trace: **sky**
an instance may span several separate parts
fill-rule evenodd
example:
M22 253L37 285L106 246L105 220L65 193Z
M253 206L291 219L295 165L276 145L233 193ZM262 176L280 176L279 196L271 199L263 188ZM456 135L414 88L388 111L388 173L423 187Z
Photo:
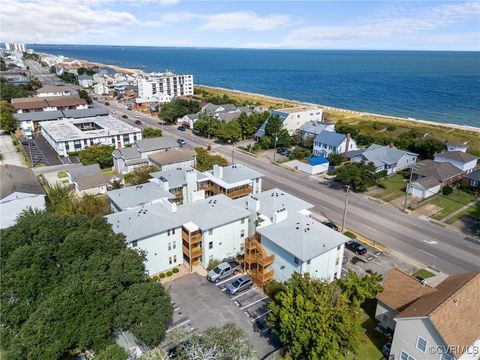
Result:
M5 42L17 42L51 44L135 45L154 46L307 49L457 50L480 51L480 1L439 1L435 0L415 1L342 1L275 1L271 0L253 1L217 0L211 1L189 0L0 0L0 41Z

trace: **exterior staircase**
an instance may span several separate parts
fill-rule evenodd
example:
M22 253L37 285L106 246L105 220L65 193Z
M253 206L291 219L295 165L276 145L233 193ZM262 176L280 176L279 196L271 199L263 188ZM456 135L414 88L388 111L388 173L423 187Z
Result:
M252 278L256 286L263 288L266 284L273 279L274 271L268 268L274 262L274 255L268 255L262 246L257 236L251 238L246 240L245 245L244 268L245 272L252 276Z

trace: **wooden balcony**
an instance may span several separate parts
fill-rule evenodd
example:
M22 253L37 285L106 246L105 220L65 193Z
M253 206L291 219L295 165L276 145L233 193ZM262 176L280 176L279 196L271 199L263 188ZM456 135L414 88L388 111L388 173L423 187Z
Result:
M199 231L197 231L190 233L182 229L182 239L188 243L194 245L192 244L196 244L202 241L202 233Z
M252 193L252 188L250 185L246 185L231 189L228 190L211 183L207 183L201 187L206 192L210 192L216 195L220 194L224 194L228 196L233 199L234 199L245 196Z
M198 246L190 249L184 245L182 247L183 253L191 259L198 258L196 257L202 256L202 248Z
M245 254L244 261L248 263L255 263L263 267L267 267L273 263L274 261L274 255L266 256L268 255L252 254Z
M262 275L263 283L265 283L272 280L274 275L274 272L271 270L265 270Z

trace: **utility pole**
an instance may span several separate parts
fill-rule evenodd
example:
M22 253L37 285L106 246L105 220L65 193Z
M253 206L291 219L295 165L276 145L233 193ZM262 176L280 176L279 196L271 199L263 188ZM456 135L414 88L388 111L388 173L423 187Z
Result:
M232 165L236 164L235 163L235 156L234 158L235 150L235 146L233 142L232 143Z
M350 185L346 185L346 190L345 201L343 217L342 224L342 232L346 231L345 230L345 226L347 213L348 203L348 198L350 187Z
M277 135L278 133L273 134L275 135L274 149L274 153L273 160L275 163L276 159L276 155L277 143L278 137Z
M406 211L408 196L410 188L413 175L414 165L415 167L416 161L416 157L410 169L409 181L407 185L406 191L403 208L402 211L404 212Z

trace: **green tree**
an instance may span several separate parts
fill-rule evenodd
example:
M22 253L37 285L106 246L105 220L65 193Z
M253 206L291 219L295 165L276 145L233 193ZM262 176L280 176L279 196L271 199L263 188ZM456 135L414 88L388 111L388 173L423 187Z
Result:
M88 104L92 104L92 99L89 95L87 91L82 89L83 90L78 90L78 95L80 98L85 100Z
M84 150L80 151L78 155L79 159L83 165L99 164L101 168L113 167L113 162L112 153L115 147L108 145L99 144L95 144L85 148Z
M443 146L443 142L433 139L429 139L425 140L424 139L420 140L414 140L407 146L408 150L409 150L418 154L420 158L425 159L433 159L434 155L442 150Z
M86 67L80 67L77 71L78 75L81 75L85 74L89 76L93 76L96 72L94 70L85 68Z
M346 159L340 154L338 154L334 152L331 152L328 157L329 163L330 165L335 166L342 164Z
M0 230L2 253L0 260L2 289L0 293L2 345L3 355L9 359L47 359L68 358L80 351L90 350L100 354L112 343L112 334L130 329L142 344L158 345L162 340L166 324L172 313L169 297L162 285L147 279L142 254L126 246L124 235L114 234L110 226L103 217L97 216L91 219L82 215L60 215L53 212L25 211L14 226Z
M221 127L221 122L216 118L206 113L202 113L194 124L193 128L197 132L202 135L210 138L216 135L217 130Z
M303 276L295 272L286 283L286 290L278 293L275 300L269 304L271 312L268 318L268 322L278 336L283 345L287 347L292 357L297 358L335 360L341 358L349 351L355 351L358 345L358 339L360 332L360 327L358 313L353 311L347 296L341 292L336 284L313 279L307 274Z
M1 103L0 101L0 128L9 133L14 132L17 127L17 120L14 118L13 113L14 115L14 110L11 106L11 105L7 103L2 101Z
M200 334L191 332L186 334L182 332L180 337L182 340L178 346L177 356L175 358L179 360L202 359L233 360L252 360L258 358L248 337L238 326L232 323L228 323L220 327L208 328Z
M150 174L151 173L159 170L156 166L142 166L144 167L140 167L129 173L124 175L124 179L127 184L132 185L138 185L143 184L148 182L151 177Z
M145 138L161 137L162 136L162 132L160 129L149 127L145 128L144 128L142 132L142 137Z
M359 162L349 163L342 166L338 167L333 171L336 176L335 180L342 182L345 184L352 186L353 190L361 192L376 184L377 175L375 166L371 163Z
M249 138L253 137L256 132L261 125L267 120L270 115L270 112L264 112L262 113L252 113L251 115L247 115L244 113L241 114L239 118L234 121L239 121L242 131L242 138Z
M240 124L236 121L232 121L227 123L220 123L219 127L215 133L216 138L224 142L230 142L234 143L242 139L242 132Z
M209 153L206 149L198 147L194 149L197 153L196 162L196 169L199 171L205 171L213 169L213 165L227 166L228 162L220 155L213 155Z
M359 307L367 300L374 299L379 292L383 291L383 287L381 286L382 276L381 274L377 273L368 274L362 277L353 271L348 269L347 277L338 279L337 282L338 286L342 289L343 293L346 294L353 306Z
M124 349L119 346L115 344L113 344L108 346L99 353L95 358L95 360L127 360L128 356L128 355Z
M14 98L28 97L31 93L32 89L29 85L21 84L18 85L14 84L8 84L4 78L0 78L0 100L5 101L9 101Z
M199 103L197 101L180 99L175 99L168 103L162 106L159 115L160 118L169 123L176 123L178 119L188 114L199 113L200 109Z

